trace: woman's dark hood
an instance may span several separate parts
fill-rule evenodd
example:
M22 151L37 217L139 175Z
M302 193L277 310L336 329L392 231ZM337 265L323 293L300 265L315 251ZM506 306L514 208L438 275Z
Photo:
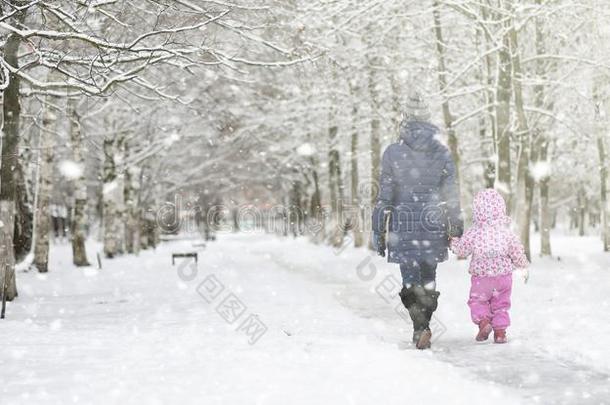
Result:
M439 128L429 122L408 120L401 122L400 126L399 135L402 142L411 148L411 149L421 151L435 148L438 143L436 137L440 132Z

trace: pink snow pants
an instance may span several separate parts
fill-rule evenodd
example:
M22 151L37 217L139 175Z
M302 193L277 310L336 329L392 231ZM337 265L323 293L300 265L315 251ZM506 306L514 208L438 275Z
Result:
M471 319L476 325L485 318L490 320L494 329L506 329L510 324L510 320L508 311L511 305L512 274L503 275L490 277L472 276L470 293L468 302L471 312Z

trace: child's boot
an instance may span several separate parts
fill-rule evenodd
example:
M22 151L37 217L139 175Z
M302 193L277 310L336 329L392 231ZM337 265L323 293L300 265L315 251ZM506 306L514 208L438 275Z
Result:
M492 326L490 322L486 317L479 322L479 331L475 339L480 342L483 341L487 340L489 336L492 331Z
M497 329L495 330L494 331L494 343L502 344L507 343L506 330L504 329Z

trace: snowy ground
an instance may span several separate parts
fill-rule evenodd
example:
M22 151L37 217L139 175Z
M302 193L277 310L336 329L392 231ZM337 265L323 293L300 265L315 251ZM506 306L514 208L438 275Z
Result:
M553 242L562 259L537 260L531 270L531 281L525 286L516 275L509 345L475 344L466 302L469 281L465 261L451 261L438 268L438 287L442 294L434 328L436 334L432 351L416 351L409 343L410 325L393 294L399 270L363 249L347 248L339 251L309 243L306 239L285 239L259 234L220 235L219 240L201 249L195 240L172 241L139 255L104 261L104 269L77 269L71 266L69 245L53 246L50 274L18 273L20 298L8 306L8 319L0 323L0 400L2 404L130 403L257 404L360 404L487 403L610 404L610 333L608 289L610 285L610 255L603 255L597 238L556 237ZM170 253L200 250L197 269L181 261L172 267ZM91 243L90 252L100 247Z

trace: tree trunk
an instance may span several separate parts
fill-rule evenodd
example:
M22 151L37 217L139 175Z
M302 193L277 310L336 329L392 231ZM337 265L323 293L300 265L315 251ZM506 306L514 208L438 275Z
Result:
M124 173L124 189L123 189L125 205L124 222L125 225L124 230L125 250L127 254L133 254L135 247L135 228L133 210L134 212L134 192L132 184L133 179L129 169L126 169Z
M371 183L369 200L370 202L370 207L374 207L376 200L378 187L377 183L379 180L380 172L381 146L379 112L379 96L377 88L377 82L374 65L377 58L369 58L369 76L368 87L371 104L372 117L371 118L370 151L371 171ZM369 247L373 249L372 239L369 237Z
M585 236L585 232L586 222L585 220L587 208L587 200L584 187L579 187L577 202L578 200L578 214L579 231L578 233L580 237Z
M390 134L398 133L400 125L401 119L401 92L399 84L397 78L396 80L395 72L391 72L389 75L390 85L392 93L392 115L391 119L392 123L392 128L390 128ZM400 43L396 42L397 46Z
M457 183L460 184L458 141L453 123L453 119L450 108L449 101L444 95L447 84L446 74L447 75L445 56L445 45L442 32L440 11L439 6L439 2L436 0L433 3L433 11L434 29L436 40L436 46L438 65L438 75L439 89L443 97L442 106L443 118L448 137L448 145L455 164Z
M531 135L524 106L522 84L523 76L521 66L519 44L517 31L513 28L510 32L511 53L514 78L512 81L515 100L515 107L517 115L518 127L517 127L520 145L520 151L518 160L517 179L517 191L515 201L515 210L518 216L518 224L520 239L524 246L526 255L531 261L530 244L531 206L532 206L534 181L529 168L531 159L535 161L536 156L536 152L531 142Z
M362 230L362 216L359 198L359 179L358 156L359 133L356 124L358 120L358 104L354 101L352 109L352 131L350 149L350 159L351 191L352 231L354 239L354 247L360 247L364 244L364 240ZM357 90L350 82L350 87L352 99L356 101Z
M15 261L18 262L24 259L31 251L33 240L33 208L29 201L27 185L23 166L20 161L16 161L14 173L16 185L15 186L16 199L15 204L15 226L13 238Z
M333 230L331 228L330 240L331 244L336 247L341 246L343 242L344 230L345 224L341 223L343 217L341 212L343 203L342 183L341 179L340 158L339 152L337 149L336 140L338 131L338 127L333 125L329 129L329 141L330 145L329 156L329 186L331 202Z
M512 89L512 63L510 51L511 47L509 33L506 33L502 39L503 45L499 51L498 68L498 74L496 94L497 150L497 161L495 187L503 196L507 203L507 207L511 207L512 197L511 184L512 180L511 173L511 156L510 109Z
M71 227L73 259L73 264L78 267L91 265L88 261L85 246L87 223L86 209L87 205L87 189L85 177L85 163L83 155L83 146L80 122L80 118L77 111L75 99L68 99L67 112L70 122L70 144L72 151L72 155L74 162L82 171L74 181L74 208Z
M606 158L606 147L602 136L598 136L597 141L597 145L600 162L600 196L601 214L602 236L604 251L610 251L610 208L608 202L607 192L608 170Z
M328 165L329 188L330 202L333 216L337 218L339 209L338 208L340 196L339 183L339 175L340 171L339 164L339 153L336 147L336 139L338 130L337 126L331 126L329 129L329 142Z
M539 179L539 205L540 239L540 256L551 256L551 250L550 231L553 226L549 203L550 171L546 168ZM545 165L550 165L548 153L549 143L548 128L542 128L538 131L536 144L539 156L538 161ZM545 20L543 16L535 18L536 55L542 55L546 54L546 46L544 28ZM545 98L544 85L538 83L534 88L536 107L541 110L545 109ZM536 75L541 78L548 74L548 71L555 67L555 62L546 62L540 59L536 63ZM541 5L543 0L536 0L536 5ZM553 110L553 103L551 103L549 110Z
M336 106L337 102L337 98L334 92L331 92L329 114L328 141L329 148L328 155L328 167L329 191L331 210L331 222L332 226L329 237L331 245L337 247L342 245L343 241L345 224L341 223L343 219L342 213L343 205L343 193L340 163L340 157L337 145L337 137L339 130L337 123L337 117L338 111ZM337 67L334 63L331 68L332 70L332 85L337 86L339 82L337 72Z
M539 185L540 215L540 231L541 245L540 256L551 256L550 231L552 227L552 216L550 210L549 198L550 176L545 174L540 180ZM539 150L540 156L539 154L540 161L548 164L548 141L546 140L540 144Z
M138 253L140 245L138 226L138 213L137 196L139 192L140 184L139 185L140 173L140 169L133 167L124 169L124 201L125 205L124 214L124 231L125 249L128 254ZM125 144L125 157L127 157L129 153L129 145Z
M149 233L147 228L148 226L147 221L142 218L140 218L138 224L139 228L140 242L141 249L147 250L150 246L152 246L151 242L149 240Z
M605 133L607 129L607 125L604 121L602 112L603 104L600 97L598 84L596 82L594 91L596 134L596 144L598 152L599 162L600 194L601 224L601 235L603 243L603 248L605 252L610 251L610 205L608 201L607 191L608 187L608 174L607 151L605 140Z
M496 99L496 94L494 91L494 65L492 55L487 53L485 57L485 70L487 91L485 93L485 101L487 105L488 119L490 123L491 137L491 145L492 151L488 160L484 164L484 175L486 188L493 188L496 181L496 162L493 157L497 155L497 149L498 145L497 138L497 121L495 113ZM494 42L486 30L483 34L485 41L485 51L488 51ZM485 21L489 20L489 13L486 5L481 5L481 14ZM482 131L485 131L486 122L481 123ZM485 133L481 133L481 137L485 137Z
M104 139L103 143L104 159L103 173L102 208L103 247L105 257L112 258L117 254L117 241L114 227L114 223L117 215L117 209L116 204L111 197L111 193L117 193L112 188L117 188L116 179L116 170L114 162L113 150L113 141L109 139Z
M124 197L123 177L117 173L116 161L122 145L122 134L115 139L109 137L104 139L103 148L105 157L104 161L103 176L103 213L102 217L103 229L103 233L104 253L107 258L112 258L123 251L123 227L121 223Z
M138 168L135 171L136 175L135 190L136 197L133 203L133 211L132 213L133 221L132 225L134 229L134 253L138 255L142 248L141 241L141 229L139 223L143 213L141 208L142 204L141 197L142 199L142 193L144 174L144 168Z
M0 160L0 282L7 280L6 300L11 301L17 296L16 279L14 269L15 264L13 239L14 231L16 190L16 180L14 176L14 169L18 161L18 147L20 114L21 110L19 94L19 78L10 73L8 85L3 94L3 124L0 136L2 141ZM4 48L4 61L12 67L18 68L18 50L21 38L14 34L8 36Z
M15 272L14 264L15 264L12 239L15 217L14 213L15 205L13 201L0 200L0 276L0 288L6 284L6 301L12 301L18 295L16 287Z
M440 10L439 6L439 2L436 0L433 3L432 15L433 14L434 29L436 40L436 47L438 66L438 76L439 90L443 98L442 105L443 119L448 138L448 146L454 162L455 166L456 183L458 184L458 190L461 190L460 159L458 147L458 141L448 98L445 93L447 85L447 69L445 59L445 44L442 31ZM462 193L460 193L459 198L462 199ZM465 206L463 200L461 206Z
M48 272L49 249L51 228L49 206L51 202L51 195L53 184L54 152L56 135L58 108L57 110L58 97L46 95L45 99L42 123L42 128L40 132L41 139L39 153L40 153L37 186L37 192L35 213L36 217L35 225L34 252L34 266L42 273ZM51 82L54 74L50 72L49 77Z
M233 229L232 229L235 233L240 231L239 213L239 209L237 207L233 207L231 210L231 216L233 225ZM283 233L285 237L286 235L286 225L285 214L284 217L284 221L282 221L283 227Z
M310 160L312 175L314 186L314 192L311 198L310 211L310 218L309 229L314 232L314 241L320 241L325 239L325 219L322 211L321 200L322 199L319 181L319 176L317 166L317 160L312 156Z
M312 167L312 175L314 186L314 192L311 198L310 210L311 216L315 217L315 216L319 215L321 208L321 193L319 185L319 176L315 165L315 161L312 157L311 161Z
M303 213L301 202L302 200L302 192L303 186L301 180L292 180L292 186L290 192L288 211L290 231L295 238L303 233L301 228L303 217L302 213ZM298 175L298 171L295 171L294 176ZM255 226L258 230L258 224L255 224Z

